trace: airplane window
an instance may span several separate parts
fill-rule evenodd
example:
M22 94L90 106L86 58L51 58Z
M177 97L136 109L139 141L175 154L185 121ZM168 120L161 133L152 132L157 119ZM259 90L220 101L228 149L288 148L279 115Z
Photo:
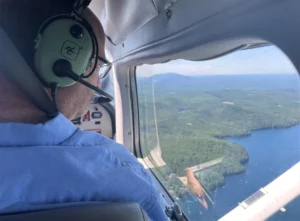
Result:
M162 64L144 65L137 67L136 74L138 93L140 125L140 143L145 163L149 166L174 200L178 202L187 217L192 221L209 220L231 221L236 220L264 220L277 221L282 220L293 221L300 220L300 138L300 81L298 73L285 54L274 46L238 51L220 58L207 61L196 61L177 60Z

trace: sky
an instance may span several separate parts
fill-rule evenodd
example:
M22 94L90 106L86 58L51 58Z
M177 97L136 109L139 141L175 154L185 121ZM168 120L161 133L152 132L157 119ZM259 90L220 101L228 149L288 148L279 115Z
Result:
M294 66L286 55L281 50L274 46L269 46L267 47L237 51L219 58L207 61L197 61L175 60L164 64L146 65L138 67L137 74L141 73L141 76L150 76L162 73L176 73L184 75L229 75L252 74L296 74L297 72Z

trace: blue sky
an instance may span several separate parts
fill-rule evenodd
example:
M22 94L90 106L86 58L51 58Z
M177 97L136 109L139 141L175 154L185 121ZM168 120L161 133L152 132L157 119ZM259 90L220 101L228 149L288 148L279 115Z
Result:
M177 73L185 75L224 75L257 74L296 74L297 72L295 68L286 55L281 50L274 46L269 46L267 47L238 51L219 58L207 61L200 61L196 62L181 60L175 60L165 64L145 65L139 67L137 73L141 73L141 76L150 76L155 74L172 72L173 73Z

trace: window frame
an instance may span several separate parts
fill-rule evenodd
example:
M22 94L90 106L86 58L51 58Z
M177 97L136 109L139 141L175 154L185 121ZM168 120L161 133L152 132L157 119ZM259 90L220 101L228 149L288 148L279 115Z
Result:
M143 164L150 173L150 174L154 179L155 180L159 190L163 195L164 198L169 205L173 205L176 201L171 195L168 191L151 168L151 166L155 167L154 166L153 164L149 165L149 163L146 163L143 158L143 153L141 145L140 132L140 120L138 92L137 81L136 75L137 77L136 69L137 71L137 66L134 66L129 68L129 81L130 85L129 86L131 105L131 109L132 129L133 133L132 134L132 139L134 155L141 161L143 162ZM185 221L188 221L188 219L183 213Z
M131 112L132 116L132 126L133 130L132 139L134 154L140 159L141 159L148 168L148 169L159 185L158 186L162 188L158 189L162 192L166 193L167 199L165 196L165 200L169 203L172 203L177 202L171 195L155 173L151 168L155 168L155 166L151 161L147 162L142 159L146 157L143 153L142 147L141 144L140 117L138 87L137 75L138 75L137 71L139 66L143 65L144 64L139 64L139 65L132 68L131 68L129 73L130 91L131 106L132 110ZM286 56L286 57L291 63L294 67L298 73L296 73L300 78L300 73L297 69L295 65L287 54L283 51L276 45L274 43L273 47L274 46L281 51L282 55ZM234 210L233 208L232 210L228 211L224 216L225 216ZM268 218L271 218L277 214L275 212L273 215ZM290 201L287 205L288 205L294 201ZM184 216L186 220L188 220L189 219L185 216ZM183 214L184 215L184 210L183 212L182 210Z

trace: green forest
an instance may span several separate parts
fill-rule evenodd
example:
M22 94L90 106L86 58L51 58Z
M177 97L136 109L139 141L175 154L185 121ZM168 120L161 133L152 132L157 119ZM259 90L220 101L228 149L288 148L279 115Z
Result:
M141 145L145 156L149 156L151 151L156 147L160 146L163 159L168 166L155 168L157 173L162 179L164 184L178 195L184 186L173 177L185 177L185 168L201 164L221 158L223 162L195 174L208 193L224 183L224 176L240 173L245 171L243 163L247 162L249 156L243 146L228 142L223 138L234 136L248 136L254 130L273 128L289 127L300 123L300 99L299 90L277 89L262 90L257 88L247 90L230 88L201 91L195 88L185 92L176 93L176 89L159 93L159 89L154 83L150 84L143 81L139 85L139 98L141 138ZM156 135L156 126L158 131Z

